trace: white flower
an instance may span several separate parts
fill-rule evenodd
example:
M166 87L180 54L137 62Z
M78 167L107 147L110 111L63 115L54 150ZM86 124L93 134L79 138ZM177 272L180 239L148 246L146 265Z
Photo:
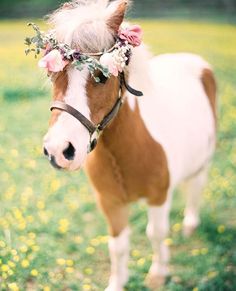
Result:
M105 67L108 68L109 73L115 76L118 76L119 70L118 65L117 67L117 63L112 53L106 53L102 55L100 59L100 64Z

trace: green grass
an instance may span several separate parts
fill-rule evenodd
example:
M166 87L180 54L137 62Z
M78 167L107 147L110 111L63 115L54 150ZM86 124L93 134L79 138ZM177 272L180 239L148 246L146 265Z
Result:
M49 116L50 90L43 73L36 67L36 60L24 57L23 38L30 33L24 22L12 22L2 21L0 25L0 183L0 290L104 290L109 274L109 260L107 248L107 234L105 220L96 207L92 191L83 172L71 173L57 172L51 168L41 152L42 138L47 129ZM220 114L217 151L213 162L208 186L204 193L204 199L201 213L202 223L196 233L190 239L184 239L181 234L181 224L183 217L184 200L180 192L176 193L171 214L171 231L168 241L172 251L171 268L172 274L163 290L205 290L234 290L236 283L236 215L235 211L236 201L236 122L236 69L235 65L236 55L236 25L189 21L146 21L140 21L144 29L146 42L155 54L166 52L189 51L200 54L214 66L218 82L220 101ZM151 263L151 247L145 236L146 218L146 204L138 203L131 207L132 247L130 262L131 278L127 286L127 291L139 291L148 290L142 282Z

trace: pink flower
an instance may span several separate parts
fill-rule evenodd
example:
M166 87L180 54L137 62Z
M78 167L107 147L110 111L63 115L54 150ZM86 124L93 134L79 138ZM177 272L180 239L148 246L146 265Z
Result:
M142 41L142 31L141 27L137 25L133 25L125 29L121 29L118 34L119 38L123 40L128 41L128 43L135 47L140 45Z
M58 50L54 49L43 57L38 63L39 67L44 68L45 68L50 72L56 72L63 71L64 67L70 62L68 61L64 61L62 56L60 52Z
M117 65L113 56L111 53L106 53L102 55L100 59L100 64L105 67L108 68L109 73L117 77L120 70L119 66Z

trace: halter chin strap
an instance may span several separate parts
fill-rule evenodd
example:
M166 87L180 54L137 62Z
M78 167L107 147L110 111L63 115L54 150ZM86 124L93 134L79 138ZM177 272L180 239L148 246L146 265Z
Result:
M52 112L54 109L58 109L64 111L68 113L77 119L88 131L90 135L90 141L89 143L87 152L90 153L96 147L98 139L100 134L116 116L118 113L123 102L122 93L122 86L124 85L127 90L132 94L136 96L143 96L143 93L132 88L127 84L125 78L124 73L120 73L120 85L118 98L115 104L112 109L103 119L100 123L96 125L94 124L80 112L71 106L61 101L56 101L52 102L50 109Z

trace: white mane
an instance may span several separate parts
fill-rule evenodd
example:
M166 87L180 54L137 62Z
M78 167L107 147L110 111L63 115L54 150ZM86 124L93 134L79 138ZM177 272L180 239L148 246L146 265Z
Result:
M68 3L66 7L63 7L53 13L49 18L49 22L53 27L55 29L58 40L71 46L78 47L85 52L97 52L101 50L108 49L114 44L114 35L107 25L107 21L114 11L114 9L120 0L113 1L109 5L109 0L83 0L81 1L73 1Z

